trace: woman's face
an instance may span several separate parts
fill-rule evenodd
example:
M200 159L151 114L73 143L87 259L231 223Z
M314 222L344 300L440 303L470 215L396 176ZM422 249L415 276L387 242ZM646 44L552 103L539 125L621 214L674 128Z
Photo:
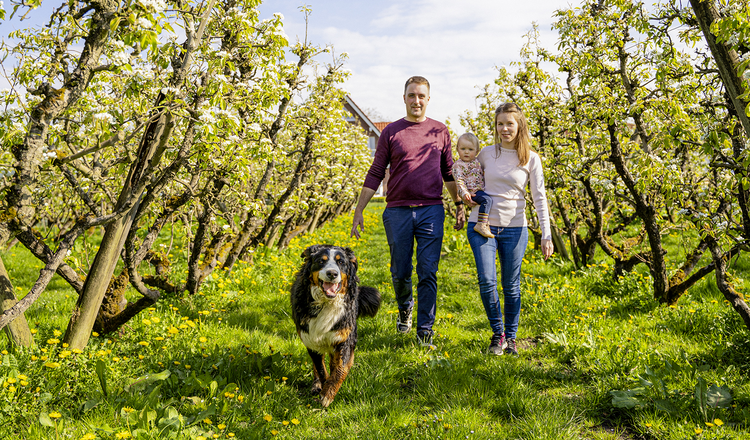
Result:
M510 149L515 149L515 142L518 132L518 124L513 113L500 113L496 115L496 132L498 137L501 141L502 147Z

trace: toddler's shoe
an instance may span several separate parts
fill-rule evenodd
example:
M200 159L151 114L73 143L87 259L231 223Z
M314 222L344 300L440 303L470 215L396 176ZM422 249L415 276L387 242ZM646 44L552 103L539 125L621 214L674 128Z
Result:
M489 225L486 223L477 223L474 228L475 231L481 235L487 238L494 238L494 235L491 233Z

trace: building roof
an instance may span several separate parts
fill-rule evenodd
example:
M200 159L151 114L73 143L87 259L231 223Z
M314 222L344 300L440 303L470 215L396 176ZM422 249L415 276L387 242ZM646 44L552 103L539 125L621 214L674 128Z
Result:
M392 122L376 122L374 123L378 130L382 132L382 131L387 125L391 123Z
M349 95L345 95L344 107L356 118L358 123L363 129L369 133L379 137L381 130L376 124L372 122L368 116L355 104Z

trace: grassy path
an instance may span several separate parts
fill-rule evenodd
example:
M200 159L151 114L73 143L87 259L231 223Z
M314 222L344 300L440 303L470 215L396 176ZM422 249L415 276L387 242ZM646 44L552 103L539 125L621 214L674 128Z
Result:
M746 438L750 413L750 338L733 312L707 280L672 308L660 307L651 299L645 274L635 273L613 283L607 262L577 272L556 257L544 263L538 251L528 250L522 283L523 305L519 335L520 357L486 355L491 333L479 298L473 259L463 231L456 233L447 224L443 258L439 269L435 351L416 345L414 332L404 336L395 332L396 312L390 280L387 245L380 218L383 206L373 203L366 213L366 231L360 242L349 238L351 216L344 216L312 235L296 239L287 251L258 248L251 264L242 264L230 274L216 273L198 296L169 298L130 323L117 335L95 338L83 353L70 353L58 342L75 297L59 282L27 313L38 343L35 349L3 354L0 366L0 434L5 438L103 438L136 438L433 439L627 439ZM296 335L289 313L288 287L298 267L302 250L315 242L351 246L359 257L361 283L380 288L385 303L376 318L360 320L359 341L352 371L331 406L323 411L308 393L313 376L307 353ZM17 248L3 257L14 279L31 280L34 274L33 262ZM718 399L724 408L713 408L707 398Z

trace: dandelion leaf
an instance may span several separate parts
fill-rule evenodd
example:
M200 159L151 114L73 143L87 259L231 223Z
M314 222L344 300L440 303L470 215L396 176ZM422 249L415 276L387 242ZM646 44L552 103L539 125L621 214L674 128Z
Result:
M658 410L670 413L677 413L678 411L677 407L668 400L662 399L655 399L654 402L654 407Z
M733 399L730 390L725 386L718 387L717 385L713 384L708 388L706 398L706 404L714 408L721 408L728 407L731 403Z
M619 408L633 408L637 406L645 406L647 400L637 397L644 392L644 388L635 388L637 389L620 391L616 390L609 393L613 396L612 403L613 406Z

